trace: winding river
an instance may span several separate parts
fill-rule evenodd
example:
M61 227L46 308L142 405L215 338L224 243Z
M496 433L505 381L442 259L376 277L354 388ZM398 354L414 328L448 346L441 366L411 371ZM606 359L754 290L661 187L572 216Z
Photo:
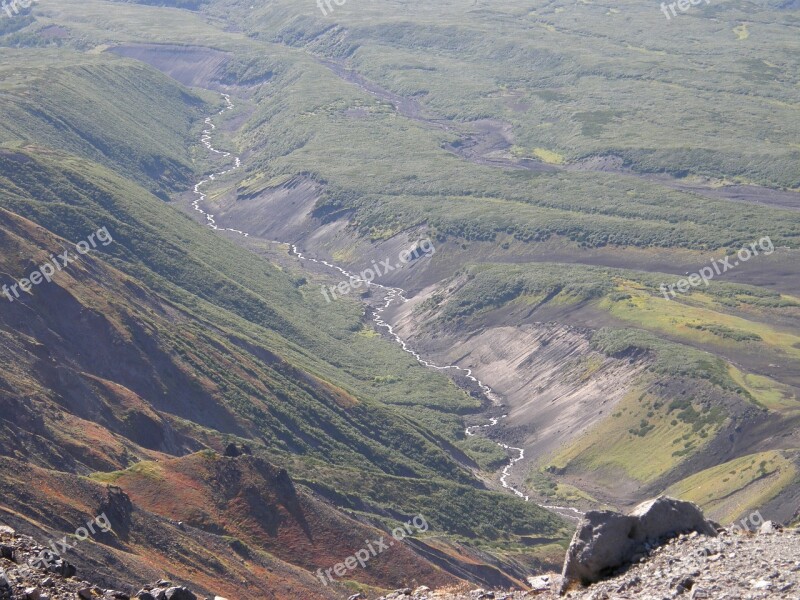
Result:
M479 387L484 395L496 406L501 405L502 399L497 393L475 376L471 369L454 365L438 365L424 358L396 333L393 326L383 318L383 313L396 302L408 302L401 288L388 287L373 281L367 281L337 265L321 259L312 258L304 255L297 245L275 240L264 240L270 243L289 246L291 254L301 261L311 261L337 271L349 280L356 280L365 285L382 290L385 294L382 305L373 310L373 322L380 328L385 329L389 336L406 352L410 354L423 366L442 371L452 370L460 373ZM218 231L229 231L249 238L249 233L236 229L219 227L216 222L214 215L203 210L200 204L208 196L199 189L206 184L241 168L242 162L239 157L234 157L234 163L229 169L212 173L195 185L193 192L197 197L192 203L192 207L204 216L209 227ZM511 492L526 502L530 501L530 497L509 483L514 466L525 458L525 449L494 440L500 446L512 455L501 473L500 482L503 488ZM215 149L211 141L213 133L216 127L211 116L205 119L206 128L202 132L201 143L211 152L226 158L231 157L232 153ZM549 505L540 505L568 518L579 520L583 513L575 508ZM503 419L508 418L507 413L499 417L493 417L486 424L467 427L464 432L468 436L473 436L480 430L494 427ZM226 106L216 114L221 115L235 107L229 95L222 93Z

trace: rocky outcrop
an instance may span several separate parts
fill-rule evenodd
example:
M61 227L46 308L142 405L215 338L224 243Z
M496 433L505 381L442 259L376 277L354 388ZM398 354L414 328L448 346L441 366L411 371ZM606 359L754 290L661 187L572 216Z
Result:
M252 451L248 445L243 445L240 447L233 443L229 443L224 452L224 456L230 458L235 458L244 455L252 455Z
M682 533L695 532L714 537L717 533L715 525L706 519L695 504L666 497L660 497L641 504L629 516L609 511L590 511L585 515L576 532L568 549L562 574L564 590L571 582L577 581L586 584L598 581L613 570L630 563L645 552L662 541Z
M716 538L695 534L683 534L648 552L647 556L621 574L582 590L576 590L565 596L570 600L608 599L623 600L661 600L666 598L707 599L795 600L800 597L800 530L795 529L782 531L777 528L770 532L755 533L734 527L720 531Z
M446 590L431 591L425 587L414 590L399 590L382 597L386 600L661 600L683 597L687 600L797 600L800 596L800 529L784 529L774 524L761 527L757 534L737 526L720 530L715 538L697 533L681 534L645 552L639 561L607 579L585 588L575 587L562 596L555 588L559 576L554 574L531 578L531 591L490 591L482 589Z
M108 485L106 489L106 496L100 505L99 514L105 515L113 525L114 534L105 533L105 537L99 536L105 543L109 543L113 541L114 535L127 542L132 524L133 504L130 498L120 487L113 485Z

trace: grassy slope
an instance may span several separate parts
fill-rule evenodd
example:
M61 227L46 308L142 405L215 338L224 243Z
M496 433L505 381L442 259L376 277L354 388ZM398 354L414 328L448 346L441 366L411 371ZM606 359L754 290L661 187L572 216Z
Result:
M798 475L798 468L792 460L792 453L770 451L751 455L747 455L696 474L668 488L667 493L693 501L700 505L711 517L726 523L749 511L757 510L787 487L797 483Z
M108 57L73 71L70 53L39 51L29 57L28 68L37 75L18 84L19 95L43 94L41 112L15 124L20 130L0 154L0 201L4 210L4 281L22 276L59 246L82 239L104 225L115 239L95 265L77 267L75 275L41 289L25 301L44 326L32 334L72 371L96 378L89 395L101 410L113 413L98 426L66 413L63 428L46 422L47 433L62 455L35 458L63 469L68 455L77 459L69 469L108 469L153 455L132 442L121 422L138 413L167 420L186 438L220 448L232 435L247 440L261 452L283 462L296 457L294 474L317 473L318 463L357 468L361 478L379 485L387 474L433 479L444 495L426 505L432 519L449 513L452 482L477 483L445 450L464 433L457 414L478 409L478 402L457 389L448 379L424 369L394 345L365 334L359 306L347 302L325 305L313 282L240 249L178 213L126 176L148 181L138 169L140 154L166 162L190 135L187 125L199 113L199 102L155 72ZM95 138L92 144L78 143L94 126L90 119L72 123L77 136L56 142L47 126L62 115L58 100L64 86L74 90L73 103L112 107L120 116L118 130L108 124L108 138ZM63 393L45 378L37 381L37 368L22 348L12 348L4 360L19 367L6 372L5 388L23 395L36 395L35 407L49 405ZM59 320L59 313L45 310L64 291L75 314L93 313L115 342L91 345L94 332ZM551 518L532 505L523 505L503 530L515 536L530 531ZM157 137L148 134L137 140L129 117L140 111L152 116L151 130L168 121L174 124ZM130 95L125 87L84 86L84 81L103 81L104 73L127 77L132 88L158 90L159 94ZM518 502L506 495L480 492L467 501L516 506ZM416 515L415 500L398 485L394 506ZM451 531L489 540L472 525L457 524ZM49 68L61 82L52 92L38 83L48 78ZM56 239L15 216L20 214L64 239ZM4 328L19 336L17 316L11 315ZM335 485L345 493L355 482L342 478ZM414 406L426 406L424 424ZM119 164L117 174L98 162ZM130 146L115 146L120 138L130 138ZM97 152L114 144L117 154ZM136 410L114 405L122 398Z
M278 469L260 459L247 456L231 459L207 451L160 462L141 462L126 471L96 474L91 479L120 486L129 492L134 503L146 510L237 541L239 552L265 551L287 562L297 564L313 572L318 568L335 564L344 556L356 553L363 545L364 539L384 533L349 518L303 488L298 488L281 479ZM356 578L374 586L400 585L407 580L405 571L410 569L431 580L450 584L454 579L427 564L402 544L394 557L384 556L370 564L370 568ZM429 531L415 534L423 537L439 530L438 523L428 523ZM185 493L166 495L164 489L184 488Z
M14 189L15 193L4 194L4 205L70 239L79 240L102 225L108 227L117 243L109 247L109 261L167 297L179 308L197 316L203 322L213 322L230 338L239 338L286 356L290 366L315 373L322 381L337 373L336 383L352 390L361 400L351 412L369 411L377 398L407 398L410 391L430 408L440 407L447 412L478 407L442 377L431 387L427 373L407 359L401 363L380 358L380 350L393 354L391 346L367 339L352 329L334 330L338 337L320 335L319 327L309 325L322 320L314 312L323 308L322 303L305 305L295 277L241 251L196 226L142 191L126 195L125 182L100 170L115 186L92 185L84 178L89 168L63 173L49 161L30 161L21 169L16 161L34 157L22 154L2 156L6 190ZM240 403L251 393L263 394L266 390L250 389L247 374L223 370L212 377L220 388L232 387L233 399ZM207 373L215 371L214 364L220 357L196 347L191 350L178 338L173 349L196 370ZM303 426L311 425L286 405L277 390L273 392L274 411ZM298 442L289 443L270 421L250 413L269 438L284 438L278 448L288 449ZM412 373L377 385L375 379L391 361L396 369ZM423 455L432 452L424 461L438 462L433 447L419 439L414 443ZM402 436L387 435L385 442L392 445L405 444L409 430ZM359 449L350 459L357 459L364 449L355 430L351 442ZM108 206L103 211L88 193L99 193ZM317 449L321 456L337 457L339 452L330 447ZM35 176L38 189L29 190L25 175ZM56 175L64 175L76 185L68 190ZM199 328L193 333L199 340L212 336ZM72 196L72 203L52 202L51 198ZM386 433L388 413L377 422L383 422L381 437ZM362 351L374 359L369 364L358 358ZM6 271L25 273L22 263ZM358 315L350 314L352 325L360 328ZM426 394L436 394L437 402L426 401ZM411 424L403 418L398 424L404 429ZM326 434L318 430L318 441L328 439ZM170 231L171 239L161 238L164 230ZM228 352L235 351L229 340L225 345ZM318 294L307 293L315 301ZM448 467L452 476L458 471Z
M634 169L700 175L797 187L796 82L791 67L796 45L792 13L759 7L750 37L740 41L732 30L744 16L740 6L706 7L667 28L657 8L626 5L612 10L595 5L531 7L520 2L466 12L462 2L342 6L334 16L344 27L330 29L311 6L298 11L296 3L278 2L252 10L249 3L220 3L211 9L216 18L238 20L254 38L225 33L194 15L127 5L108 15L103 2L66 2L39 22L68 22L76 38L98 42L150 39L209 44L237 51L240 57L230 75L273 73L273 84L258 89L245 130L231 143L254 151L248 162L250 179L241 192L255 193L274 177L306 172L327 186L322 209L353 209L353 221L362 233L380 239L424 221L440 239L518 241L530 244L559 233L578 246L629 245L648 247L731 248L769 234L777 245L796 247L800 230L797 213L714 201L612 173L560 173L539 175L469 165L441 149L454 136L398 117L391 107L339 80L305 53L351 58L353 65L389 89L408 95L417 94L431 114L467 120L483 117L501 118L513 124L517 154L572 160L591 155L621 155ZM660 376L687 375L678 350L662 341L666 337L722 354L730 344L745 356L765 355L795 361L791 314L795 300L757 290L728 288L710 299L698 294L672 306L659 299L653 285L643 293L641 274L626 273L615 279L602 272L569 272L575 278L557 300L569 306L589 296L620 325L645 328L657 336L624 331L633 346L655 351ZM746 401L794 411L796 379L777 381L730 364L728 360L694 354L687 373L730 392L747 387ZM486 283L478 303L516 298L516 276L507 282L504 275ZM487 32L502 26L508 41L498 46ZM547 287L534 287L522 301L536 302ZM250 307L236 306L236 314L251 320ZM350 108L366 109L366 118L351 118ZM703 53L696 52L696 39L703 39ZM455 422L442 416L455 436ZM623 429L641 427L640 418Z
M416 97L430 114L467 121L488 116L512 122L519 149L554 148L572 160L588 155L619 154L643 170L714 175L721 180L739 177L780 186L797 186L796 116L798 108L792 77L752 78L764 60L789 63L795 46L791 12L772 11L767 18L779 23L744 46L717 34L720 8L692 19L690 29L665 28L659 12L631 5L605 15L606 8L587 5L531 10L521 3L466 12L461 2L411 6L382 3L381 7L343 7L326 21L280 2L247 13L241 24L260 40L298 47L320 55L343 58L378 83L399 94ZM778 244L796 245L799 230L796 213L772 213L668 190L654 183L608 173L560 173L540 175L469 166L440 147L454 136L412 121L401 120L387 104L340 81L320 65L265 42L281 66L274 86L259 91L258 107L243 137L247 148L269 139L258 168L271 174L310 173L328 184L327 208L356 208L355 222L366 233L382 237L424 221L441 234L468 239L492 239L503 230L530 242L557 232L587 246L618 244L704 248L733 247L769 232ZM701 57L675 43L674 35L701 36L712 47ZM487 32L502 25L505 39L498 49ZM552 32L539 26L551 19L567 21ZM366 116L349 117L349 108L366 109ZM619 18L636 25L621 30L615 23ZM713 118L709 118L707 105L714 104ZM591 41L591 53L582 50Z
M200 97L177 88L167 77L155 76L140 65L64 50L57 53L52 50L12 50L6 56L6 60L0 68L2 104L0 111L0 145L7 147L21 147L32 145L39 150L56 149L85 157L106 166L114 167L165 198L167 193L187 186L193 174L191 162L187 153L189 127L202 113L204 105ZM124 89L128 101L108 106L102 99L117 97Z
M553 489L549 472L578 471L611 489L620 476L648 486L668 479L695 458L702 458L713 441L728 435L732 416L748 421L743 415L761 413L774 420L771 431L791 431L800 415L796 322L800 305L798 299L752 287L712 282L708 289L667 301L659 292L660 281L672 281L669 276L631 271L556 264L510 265L485 264L467 267L417 308L418 316L431 329L476 330L488 323L497 324L505 312L525 306L535 309L527 318L537 320L540 314L557 312L561 321L582 325L585 319L595 328L598 318L612 326L595 331L592 345L606 354L623 358L645 354L651 366L610 416L584 435L538 463L542 471L531 475L530 486L565 497L581 495L562 482L562 490ZM796 484L791 476L776 479L774 492ZM774 446L782 449L780 436L774 437ZM780 370L769 368L773 361L783 366Z
M39 540L60 539L66 534L76 548L65 557L77 567L80 576L104 587L112 587L134 595L144 582L166 577L173 581L189 583L197 593L212 597L219 593L231 598L242 598L255 594L263 598L274 598L286 594L316 600L336 600L348 591L340 586L323 588L316 577L305 569L287 563L254 546L247 546L232 536L181 525L176 521L131 504L128 499L99 482L49 470L0 456L0 475L5 491L2 509L3 521ZM104 512L112 527L111 533L93 535L80 543L71 532ZM260 493L271 493L271 480L251 478L247 481ZM342 518L329 508L320 511L328 517ZM349 527L364 533L363 525L350 521ZM172 493L186 491L176 486ZM162 498L179 497L168 494Z

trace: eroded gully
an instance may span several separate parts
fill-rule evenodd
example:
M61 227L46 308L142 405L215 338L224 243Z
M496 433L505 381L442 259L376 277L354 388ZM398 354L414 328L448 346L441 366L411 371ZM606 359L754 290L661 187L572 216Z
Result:
M264 240L274 244L288 245L292 255L301 261L308 261L323 265L337 271L349 280L353 279L385 293L382 302L373 312L373 320L377 327L385 329L388 334L403 350L411 355L423 366L440 371L452 370L459 373L478 386L487 399L496 407L502 404L501 397L490 387L477 378L471 369L454 365L438 365L424 358L396 333L393 326L383 318L383 313L396 302L408 302L404 290L365 280L341 267L324 260L308 257L294 244L276 240ZM199 189L206 184L241 168L242 162L239 157L234 157L231 152L223 151L214 148L211 141L213 133L216 127L211 116L205 119L206 128L202 131L201 142L209 152L217 154L224 158L233 158L233 166L225 170L212 173L195 185L193 191L197 197L192 203L192 207L204 216L209 227L218 231L229 231L249 238L249 233L237 229L220 227L216 222L214 215L204 210L200 205L206 198L206 194ZM500 481L502 487L527 502L530 501L530 497L509 483L515 465L525 458L525 449L512 446L501 441L493 440L511 455L508 464L502 469ZM466 427L465 432L466 436L473 436L480 430L494 427L503 419L508 418L507 413L501 416L490 418L488 423ZM575 508L550 505L540 505L570 519L579 519L582 513ZM235 107L228 94L221 94L227 105L216 114L221 115Z

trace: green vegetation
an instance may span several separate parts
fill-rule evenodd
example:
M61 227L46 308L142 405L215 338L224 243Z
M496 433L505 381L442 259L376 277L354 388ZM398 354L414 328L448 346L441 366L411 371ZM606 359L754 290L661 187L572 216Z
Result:
M679 61L674 41L642 6L625 6L628 17L641 22L644 39L615 44L604 36L590 56L606 53L610 60L602 67L590 62L583 77L561 73L566 64L585 64L587 53L571 50L570 36L585 37L562 22L555 35L541 27L532 38L529 27L564 19L572 10L546 16L532 13L519 1L476 14L463 11L454 0L435 6L437 27L394 23L396 15L408 16L408 7L389 3L382 9L349 7L334 14L350 32L346 37L320 15L300 17L295 4L286 0L258 8L232 8L222 1L209 9L214 16L239 23L252 38L224 33L188 13L122 5L114 15L104 15L102 31L92 24L104 4L92 0L79 4L68 3L40 22L64 22L98 44L137 37L129 23L149 23L148 34L182 44L210 43L213 47L236 52L236 58L222 68L221 79L232 82L271 81L255 90L245 128L237 134L236 144L253 152L246 166L251 183L240 191L250 195L275 178L302 174L326 185L318 210L326 219L350 210L353 223L363 234L381 238L426 222L439 239L498 240L505 234L528 244L561 235L581 247L624 245L643 247L737 248L768 231L775 244L797 247L800 227L795 213L721 201L666 188L654 181L611 172L561 171L534 173L467 164L443 148L455 135L417 121L405 120L400 128L394 107L344 81L307 54L350 58L356 68L391 91L421 98L431 114L465 121L490 117L509 122L524 157L544 148L573 162L584 157L616 155L642 171L707 174L723 180L737 177L788 187L800 186L796 165L800 150L793 149L797 106L782 85L755 85L750 78L752 66L728 58L728 42L714 33L708 40L720 48L703 56L720 64L699 76L689 61L683 70L665 72ZM500 21L508 31L500 51L482 29ZM592 28L604 23L615 36L619 30L605 16L591 20ZM726 139L727 147L706 148L709 139ZM554 54L552 35L565 38L557 47L568 56ZM774 65L783 60L772 50L762 57ZM714 135L718 121L735 137ZM705 106L712 101L717 117L709 123ZM639 107L636 94L644 94L654 106ZM557 89L541 86L548 77L558 80ZM645 53L639 51L651 43L664 49ZM651 74L645 78L630 76L641 68ZM596 10L588 5L575 8L579 12ZM732 71L740 85L726 81ZM576 126L590 135L572 135ZM747 49L755 59L763 50Z
M453 486L441 481L426 481L415 479L358 476L346 469L333 469L319 464L313 479L303 479L302 483L326 497L333 499L338 505L357 511L365 498L369 498L389 514L407 514L407 506L413 506L416 513L425 515L432 532L447 532L472 543L500 544L505 548L520 542L520 538L531 535L541 535L556 538L567 535L561 520L533 503L519 502L514 496L504 493L482 491L466 486ZM397 499L405 499L402 504Z
M484 437L472 436L459 443L458 446L474 459L480 468L484 471L492 473L507 464L509 460L508 453L496 443Z
M726 326L721 325L689 324L688 327L703 331L708 331L720 337L733 340L738 342L753 341L764 341L757 333L742 332Z
M725 389L739 389L728 375L726 363L714 355L664 340L646 331L631 329L615 329L605 328L598 331L593 338L593 344L596 349L610 356L624 357L647 352L653 355L653 370L659 374L679 377L683 376L707 379Z
M326 305L318 292L319 278L287 264L285 246L259 246L260 255L245 251L175 210L198 175L217 166L196 142L205 116L220 105L217 93L181 87L163 73L106 51L120 43L154 43L209 48L226 58L196 75L232 91L238 108L219 123L219 145L247 154L240 179L225 178L208 202L248 201L302 177L322 189L313 213L323 225L346 219L349 232L373 242L420 230L443 246L440 273L455 274L415 312L428 333L475 331L499 323L515 326L541 317L590 330L592 355L579 375L590 380L608 356L643 367L632 391L591 430L544 459L557 468L596 472L611 487L621 477L649 485L693 460L731 424L732 406L785 427L796 417L800 367L799 299L765 277L758 286L717 282L668 301L659 286L676 282L675 273L768 235L782 254L800 248L800 213L770 205L775 191L800 189L795 16L767 5L744 9L736 3L705 7L680 30L665 27L656 8L629 1L610 9L590 2L536 6L521 0L475 6L462 0L349 2L325 20L313 5L281 0L256 5L226 0L144 0L109 4L106 0L65 0L0 23L0 206L72 242L105 225L116 240L101 256L116 272L101 284L76 283L68 289L104 317L121 343L164 358L173 368L146 372L152 384L133 391L158 396L178 428L202 445L240 438L343 507L369 516L425 512L441 531L475 542L517 542L537 532L557 536L561 523L513 497L481 490L470 469L492 472L508 457L489 440L464 437L463 416L480 410L480 402L376 334L353 298ZM542 495L564 501L592 499L536 466L527 483ZM729 183L767 185L759 205L712 197ZM247 427L226 429L198 408L216 405ZM9 234L8 264L23 271L22 242ZM345 65L384 92L371 93L340 76ZM338 248L335 261L356 261L353 250ZM27 381L16 389L39 390L42 382ZM758 477L775 474L768 459ZM116 471L96 476L113 482ZM391 94L407 99L399 109Z
M546 149L574 160L587 156L616 155L641 171L705 174L798 187L796 128L790 124L799 108L790 83L778 78L758 78L769 65L784 75L793 62L791 41L794 25L791 14L763 6L747 12L747 21L758 20L772 24L743 42L719 33L717 22L741 20L743 8L726 4L701 11L679 32L664 26L663 18L649 6L625 1L612 13L595 4L553 4L533 9L522 0L467 11L460 0L446 0L434 6L388 0L380 6L346 6L327 18L298 14L290 0L281 0L259 10L233 15L246 30L264 40L274 40L330 57L347 57L360 72L399 95L421 98L430 113L466 121L490 117L511 122L517 147ZM694 43L679 44L679 39L702 39L705 50L699 57ZM488 33L503 29L502 41ZM592 53L585 52L587 39L591 40Z
M585 501L595 503L599 502L596 499L571 485L562 482L558 482L551 476L539 470L532 470L526 481L526 485L533 489L539 495L554 501L571 503Z
M642 483L652 482L670 471L688 457L700 452L725 422L727 418L718 407L712 405L713 391L706 389L697 389L699 399L687 397L668 404L654 392L642 390L645 385L654 383L651 378L630 391L616 407L617 412L606 418L575 442L560 450L544 462L552 470L575 468L593 472L593 476L610 485L621 476ZM655 389L648 385L646 389Z
M109 262L198 317L215 320L229 339L223 340L193 325L174 332L160 330L161 341L181 362L194 371L205 374L233 409L254 424L271 447L314 453L337 462L362 461L365 456L393 473L412 473L416 468L396 462L391 449L412 453L429 466L462 480L466 477L437 447L436 436L410 433L421 425L421 416L438 414L437 422L448 424L452 440L463 435L456 413L479 408L478 402L457 389L447 378L427 372L410 357L384 340L357 335L361 317L353 304L340 303L331 309L311 284L296 288L293 276L202 229L134 185L93 164L56 155L46 157L19 152L0 155L0 198L4 206L71 240L78 240L100 227L107 226L116 242L107 248ZM226 353L237 354L236 338L281 355L277 368L254 364L250 368L263 372L256 383L238 369L221 369L220 346ZM345 409L319 406L320 395L329 393L313 381L302 382L302 371L314 373L319 381L328 381L361 401ZM378 405L409 407L405 418ZM251 403L254 397L268 402L268 411ZM350 431L342 440L330 433L340 428ZM331 329L322 336L319 323L325 321ZM377 446L363 438L367 430L371 439L381 439ZM69 202L53 202L53 198L69 198ZM329 413L320 423L320 409ZM424 405L425 413L415 410L415 405ZM308 435L315 443L303 442ZM152 318L143 317L157 328ZM327 318L317 316L324 310ZM171 238L162 237L169 230Z
M200 440L224 440L228 437L213 429L202 414L210 402L246 422L250 435L242 437L255 451L280 464L293 464L292 476L318 478L326 465L341 499L356 493L362 502L407 513L430 515L439 531L478 542L543 533L561 539L561 520L505 494L480 490L469 470L453 459L456 443L488 470L500 461L502 449L464 440L462 415L480 409L478 400L464 393L443 375L424 368L394 344L368 332L359 304L348 300L326 305L316 280L286 267L281 246L269 250L267 259L241 249L183 215L134 181L177 188L192 176L188 157L176 151L188 133L182 127L211 108L149 69L137 67L123 75L137 78L142 89L161 89L159 97L147 100L114 85L102 90L73 81L76 94L94 95L114 106L119 115L135 115L145 101L157 119L172 120L172 136L136 138L123 116L109 137L131 135L131 146L114 145L116 155L98 151L109 143L99 136L90 144L57 142L47 127L62 110L55 102L61 89L36 88L46 107L20 125L24 134L8 140L0 155L0 205L67 240L78 241L99 227L108 227L115 241L96 256L119 272L119 281L109 280L97 289L105 305L97 307L127 345L152 344L151 354L165 357L190 379L179 385L179 375L162 364L147 377L158 392L155 399L138 390ZM185 157L176 179L146 176L138 157L148 155L158 164L167 164L173 155ZM95 71L117 73L95 57L75 73L96 83ZM132 467L148 477L159 477L156 463L141 463ZM114 483L120 471L94 474L97 481ZM47 77L47 67L40 63L33 84ZM125 62L108 56L108 63L126 69ZM23 273L24 261L6 270ZM164 320L165 305L177 318ZM120 163L116 173L105 165ZM182 407L178 396L192 399ZM84 295L79 286L72 286L75 294ZM418 489L427 480L432 488ZM72 77L68 68L60 77Z
M800 411L800 402L792 388L771 378L748 373L744 373L730 364L729 372L732 379L745 390L756 403L770 410L788 413Z
M659 287L672 276L630 270L546 263L515 265L485 263L464 267L415 308L417 317L434 336L441 328L449 332L463 328L477 331L489 324L518 324L518 314L535 323L545 315L557 314L560 321L580 325L587 321L593 329L590 347L604 356L646 366L646 370L630 382L635 385L625 398L595 425L536 463L526 483L541 496L578 501L584 493L559 480L558 474L579 474L611 489L620 480L650 484L703 455L711 442L730 431L731 415L743 411L758 420L767 410L780 420L780 429L789 431L798 410L795 370L800 363L796 335L790 326L798 304L797 298L755 287L717 282L672 301L664 298ZM762 370L766 361L788 366L768 376L748 372L748 368ZM585 370L589 379L602 362L595 356Z
M142 462L134 465L129 469L123 471L105 472L98 472L90 475L90 479L104 483L114 485L123 475L131 473L148 479L159 480L163 480L163 471L157 463L153 462Z
M533 266L470 265L452 279L460 284L456 293L445 300L444 295L432 297L418 307L418 314L432 310L441 324L459 323L470 318L475 318L484 312L502 307L511 303L525 303L534 306L547 302L562 304L573 304L586 301L611 291L611 282L598 276L600 271L582 268L573 268L552 264L540 264Z
M758 510L780 493L797 482L799 471L796 462L797 458L796 453L771 451L744 456L700 472L673 485L667 490L668 494L697 503L712 517L726 524L743 514Z
M364 234L378 239L426 223L439 239L499 241L504 234L529 244L560 235L585 248L612 245L646 247L735 248L769 231L775 244L796 247L800 230L796 213L713 200L663 187L654 181L608 172L531 173L470 165L443 149L455 136L411 119L398 128L394 107L343 81L320 64L270 43L277 42L325 57L347 58L357 70L394 93L422 99L422 113L467 122L488 117L511 123L519 155L542 155L550 162L614 155L640 171L706 175L793 187L800 185L792 133L797 107L785 86L753 84L749 68L728 58L729 43L716 34L707 37L720 51L703 54L716 67L698 72L690 61L682 61L674 41L643 7L628 5L623 10L643 28L629 35L643 39L613 42L619 31L609 17L591 18L590 28L600 27L591 56L604 55L607 61L590 59L582 76L562 72L566 64L586 64L587 54L578 50L585 32L570 25L577 12L590 14L598 8L585 5L559 13L551 6L542 15L519 2L470 13L451 0L434 7L436 26L395 21L398 15L408 18L408 7L388 2L386 7L348 7L331 17L343 26L331 28L323 18L300 18L288 1L230 16L275 52L261 62L274 76L273 85L258 90L253 114L240 138L246 146L259 148L259 157L249 169L265 178L303 173L326 185L317 210L327 218L349 211L354 225ZM500 22L506 32L500 49L484 29ZM709 139L720 140L717 123L726 123L725 147L708 148ZM716 116L709 122L706 107L712 101ZM642 95L650 100L645 109L635 99ZM716 25L700 19L701 32ZM541 88L550 77L558 89ZM762 56L775 64L774 50ZM787 48L778 60L790 61ZM573 135L576 125L588 135ZM755 57L764 50L747 49Z
M729 353L739 360L755 351L779 361L800 362L798 347L800 339L790 328L776 324L784 322L788 311L800 306L797 298L751 286L712 282L709 287L675 300L666 300L658 288L672 276L628 270L547 263L508 265L486 263L466 266L441 287L451 289L451 293L436 292L415 308L417 316L427 320L429 328L478 327L488 316L507 313L514 307L529 306L531 310L552 309L569 310L572 320L580 321L587 310L601 309L615 325L597 329L593 336L592 346L606 355L619 358L647 354L653 359L652 370L660 375L705 379L724 389L748 394L747 388L729 374L729 361L719 355Z
M171 80L139 64L123 61L110 56L95 56L63 50L6 51L6 60L0 66L0 93L4 99L0 106L0 147L29 147L33 154L55 150L82 157L113 169L144 186L164 200L169 194L187 188L195 171L186 150L197 140L190 134L194 124L208 108L199 96L189 94L175 85ZM98 101L114 103L108 110L86 110ZM19 164L29 178L36 178L36 165ZM117 99L123 94L127 97L124 103Z

